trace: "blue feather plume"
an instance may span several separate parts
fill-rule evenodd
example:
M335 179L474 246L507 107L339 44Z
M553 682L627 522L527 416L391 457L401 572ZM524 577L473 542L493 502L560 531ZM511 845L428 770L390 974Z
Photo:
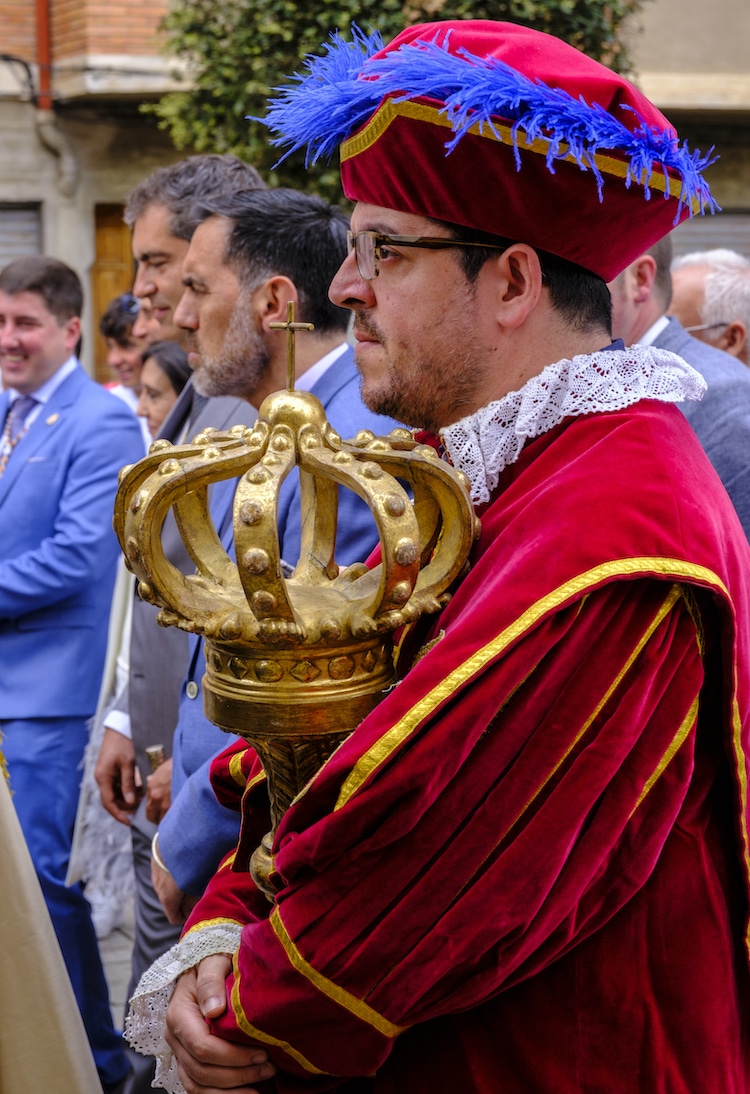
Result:
M454 55L435 39L407 44L373 61L373 55L384 47L380 33L367 34L353 25L351 43L334 32L322 56L308 56L304 72L293 75L294 84L276 88L263 122L273 134L272 145L287 148L279 163L294 151L305 149L306 165L332 160L339 146L370 118L384 97L391 94L396 102L427 96L445 102L441 112L450 120L453 136L445 143L448 156L475 124L497 136L496 118L511 122L516 164L520 170L519 134L548 141L546 164L553 174L555 161L571 154L582 170L591 170L596 180L601 200L604 180L594 158L598 152L617 152L627 163L626 185L641 184L647 199L652 195L649 186L655 170L674 170L682 180L678 206L697 204L702 212L718 208L701 173L714 159L689 150L671 130L660 130L640 120L632 131L597 103L591 104L564 91L530 79L497 58L481 58L462 48Z

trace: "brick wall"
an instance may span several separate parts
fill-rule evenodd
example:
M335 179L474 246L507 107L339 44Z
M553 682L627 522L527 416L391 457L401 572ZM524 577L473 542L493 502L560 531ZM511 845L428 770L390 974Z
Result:
M53 65L62 60L84 54L121 54L155 56L159 55L160 39L158 26L168 7L168 0L49 0ZM30 63L36 61L36 0L0 0L0 25L2 29L2 51L17 56Z
M53 59L58 60L81 54L105 54L158 55L160 46L159 23L169 7L166 0L57 0L51 0Z
M36 45L36 30L35 7L33 0L0 0L0 26L2 26L2 52L19 57L28 62L33 62Z

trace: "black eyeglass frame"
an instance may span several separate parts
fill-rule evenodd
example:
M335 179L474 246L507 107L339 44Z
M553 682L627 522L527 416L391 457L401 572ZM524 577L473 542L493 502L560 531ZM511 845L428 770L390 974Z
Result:
M480 248L504 251L513 244L507 243L502 245L488 243L464 241L447 237L388 235L371 230L364 230L354 233L348 229L347 234L348 254L354 253L358 271L363 280L372 280L379 275L379 263L381 259L380 248L385 245L430 249L469 248ZM373 273L368 276L360 267L360 256L356 241L362 237L367 237L373 241Z

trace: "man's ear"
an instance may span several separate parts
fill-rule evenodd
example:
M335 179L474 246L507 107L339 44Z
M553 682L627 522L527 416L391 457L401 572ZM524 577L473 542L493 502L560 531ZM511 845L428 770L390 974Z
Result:
M631 293L633 301L640 304L644 303L650 298L653 288L656 275L656 260L649 254L643 254L631 264L630 269L632 280L632 286Z
M72 354L81 336L81 322L80 317L72 317L64 321L65 339L65 344L68 351Z
M263 331L269 332L271 323L285 323L287 319L287 304L291 301L297 308L299 301L296 285L288 278L282 275L274 275L265 281L253 294L253 300Z
M529 244L513 244L489 263L496 281L497 319L504 326L510 329L518 328L538 304L543 286L542 272L538 254Z
M736 357L742 357L747 343L747 330L745 324L739 320L735 320L728 324L717 341L716 345L723 350Z

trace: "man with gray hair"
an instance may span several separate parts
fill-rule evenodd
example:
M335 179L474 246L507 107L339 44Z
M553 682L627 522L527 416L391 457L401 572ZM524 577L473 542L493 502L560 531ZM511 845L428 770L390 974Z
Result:
M239 190L264 188L265 184L256 169L233 155L205 154L188 158L153 172L130 194L125 207L124 221L133 231L132 248L137 271L133 290L145 309L158 324L158 339L183 342L184 333L174 322L174 311L182 295L182 264L192 236L189 227L182 217L187 206L198 198Z
M692 252L676 259L672 264L673 296L671 310L688 332L695 337L736 357L746 366L750 366L750 261L738 252L723 248Z

